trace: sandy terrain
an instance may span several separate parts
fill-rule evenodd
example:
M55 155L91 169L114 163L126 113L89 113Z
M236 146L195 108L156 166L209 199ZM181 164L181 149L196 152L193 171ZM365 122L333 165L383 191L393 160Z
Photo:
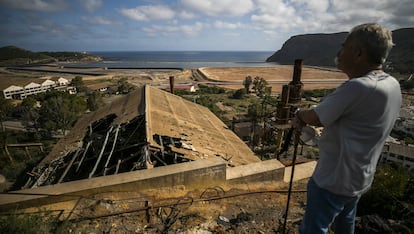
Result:
M13 80L18 85L25 85L36 79L52 76L62 76L70 80L79 74L87 85L92 84L101 80L115 80L125 78L133 85L140 86L144 84L150 84L155 86L168 84L170 75L175 77L175 83L183 83L194 82L193 77L194 69L115 69L89 68L64 68L53 66L30 67L34 70L20 71L7 71L3 69L0 73L0 78L13 78L11 79L0 79L0 87L6 88L11 85L9 81ZM200 82L208 82L225 88L234 89L239 89L243 87L242 83L246 76L250 76L253 78L257 76L261 77L268 81L269 85L274 93L281 93L282 85L288 83L292 80L293 72L293 66L287 65L278 65L280 66L258 67L210 67L197 69L201 72L209 79L205 80L201 79ZM302 67L302 81L304 84L304 89L334 88L348 79L346 75L336 69L332 69L312 67ZM29 75L31 79L27 79Z
M257 76L264 78L272 88L272 92L281 92L282 85L291 82L293 75L293 66L285 65L279 65L281 66L263 67L243 67L221 68L200 68L199 70L212 81L221 82L235 82L231 84L222 84L221 87L233 89L238 89L243 87L242 83L246 76L250 76L254 79ZM302 72L301 79L304 84L304 89L334 88L348 79L345 74L335 69L327 69L312 67L303 67ZM240 84L233 84L238 83Z

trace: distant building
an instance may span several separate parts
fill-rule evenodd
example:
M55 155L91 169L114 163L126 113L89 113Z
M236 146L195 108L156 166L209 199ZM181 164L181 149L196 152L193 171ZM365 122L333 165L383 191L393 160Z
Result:
M101 83L97 83L86 85L86 86L89 90L96 91L102 93L112 93L114 92L112 91L117 89L117 86L110 82L103 82Z
M403 145L389 142L384 145L382 154L380 160L380 161L385 163L388 162L392 162L399 163L407 167L411 170L414 170L414 147L412 146Z
M414 137L414 119L411 114L411 116L407 116L408 114L406 114L404 118L402 114L400 114L400 118L396 121L394 128L396 130L404 132L406 134L412 136L410 137ZM405 111L407 113L409 113L407 112Z
M61 77L55 80L48 78L43 82L39 79L26 79L22 78L18 79L16 78L11 81L8 85L7 83L3 84L0 91L5 99L24 99L28 96L46 92L52 90L69 91L69 93L73 93L73 90L68 88L69 81L66 79Z

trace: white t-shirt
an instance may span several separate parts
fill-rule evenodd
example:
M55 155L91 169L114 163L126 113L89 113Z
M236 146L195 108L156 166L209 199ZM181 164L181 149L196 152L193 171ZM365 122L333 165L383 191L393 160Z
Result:
M385 140L392 130L395 121L399 114L402 100L400 86L397 80L384 72L370 73L365 76L348 80L322 101L314 110L317 114L324 128L319 144L320 151L317 165L312 177L317 185L333 193L346 196L355 196L366 192L372 184L378 160L382 150Z

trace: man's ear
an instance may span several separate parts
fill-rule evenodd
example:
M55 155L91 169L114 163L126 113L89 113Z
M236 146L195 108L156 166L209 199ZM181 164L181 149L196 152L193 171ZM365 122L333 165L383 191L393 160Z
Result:
M366 50L363 48L357 48L355 51L355 59L362 60L360 59L365 59L366 55Z

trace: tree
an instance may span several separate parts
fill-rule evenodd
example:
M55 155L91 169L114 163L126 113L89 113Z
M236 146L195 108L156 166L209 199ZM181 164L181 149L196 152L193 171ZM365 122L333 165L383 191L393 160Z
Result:
M26 126L28 126L32 125L37 126L38 124L39 114L37 108L36 109L37 100L34 96L30 96L26 98L25 98L20 105L20 109L19 107L21 113L22 119Z
M87 107L90 111L94 111L98 109L99 107L103 105L103 102L102 97L99 92L93 92L89 94L87 100Z
M254 79L253 84L253 88L255 91L257 96L261 97L264 96L265 92L265 89L268 84L266 80L264 78L256 76Z
M0 116L1 128L3 132L4 130L3 120L4 122L5 120L5 118L10 115L13 109L13 105L10 102L10 100L5 99L2 97L0 97Z
M70 85L74 87L75 87L78 92L82 92L86 90L85 83L84 85L83 78L80 76L76 76L73 80L72 78Z
M118 82L118 92L122 94L124 94L128 93L135 88L130 84L127 82L127 78L121 78Z
M243 84L245 88L246 93L249 93L250 89L250 85L252 84L252 78L251 76L247 76L243 82Z
M77 119L86 109L86 103L84 99L78 96L67 94L69 93L57 92L53 92L48 95L42 103L40 108L41 124L43 127L50 131L57 130L61 130L65 136L67 130L75 123Z

